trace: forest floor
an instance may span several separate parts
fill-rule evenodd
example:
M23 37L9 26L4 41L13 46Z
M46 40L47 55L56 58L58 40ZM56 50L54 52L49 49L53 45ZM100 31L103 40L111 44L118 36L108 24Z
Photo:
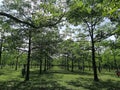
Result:
M30 76L30 80L26 82L25 82L23 77L21 75L21 69L20 69L16 71L14 70L9 68L5 68L0 70L0 90L120 90L120 77L118 77L116 76L114 71L108 72L102 71L102 73L99 73L98 76L100 80L99 82L94 82L93 80L93 76L92 72L88 71L82 72L74 72L66 71L56 66L55 65L52 69L45 73L44 73L41 75L38 74L38 70L34 69L31 69Z

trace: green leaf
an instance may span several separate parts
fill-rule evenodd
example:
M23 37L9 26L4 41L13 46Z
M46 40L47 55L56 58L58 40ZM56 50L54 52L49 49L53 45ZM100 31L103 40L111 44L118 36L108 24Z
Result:
M88 13L90 14L91 12L91 8L86 8Z
M110 9L108 13L111 15L112 14L118 10L117 8L112 8L114 9Z
M78 6L83 6L83 2L81 0L78 4Z

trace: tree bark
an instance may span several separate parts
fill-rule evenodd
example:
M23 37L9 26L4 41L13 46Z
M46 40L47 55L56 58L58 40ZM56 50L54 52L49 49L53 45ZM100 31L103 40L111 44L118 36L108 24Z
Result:
M71 70L73 73L74 65L74 59L72 55L72 66Z
M68 54L66 58L67 64L67 69L69 72L69 63Z
M40 60L39 72L40 75L42 72L42 60Z
M48 70L47 69L47 57L45 56L44 68L44 71Z
M82 67L82 71L84 72L85 67L84 62L84 58L85 60L84 54L83 56Z
M30 67L30 62L31 50L31 31L29 31L29 38L28 49L27 62L27 71L26 72L25 81L28 81L29 79Z
M80 70L80 60L78 58L78 70Z
M1 39L1 42L0 42L0 66L2 70L2 39ZM1 37L2 38L2 37Z
M99 81L97 73L97 68L95 58L95 51L94 42L93 33L93 29L92 31L91 39L92 49L92 62L94 75L94 81Z
M17 55L16 60L15 70L17 70L18 64L18 57Z

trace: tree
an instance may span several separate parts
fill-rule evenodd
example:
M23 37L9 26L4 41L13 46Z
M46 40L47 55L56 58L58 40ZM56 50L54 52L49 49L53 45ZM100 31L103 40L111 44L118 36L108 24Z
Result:
M99 81L97 74L97 69L95 57L95 37L96 35L94 33L97 28L97 24L98 26L105 16L106 17L110 18L113 17L115 15L116 17L116 12L119 8L120 5L117 3L120 1L117 2L113 0L110 3L109 0L88 0L90 1L86 0L70 0L70 5L69 3L70 8L68 12L68 18L67 18L69 22L74 23L76 25L80 24L82 20L87 27L87 29L89 33L91 39L92 51L92 60L94 75L94 79L95 81Z
M81 0L79 1L75 0L73 4L73 6L72 4L68 13L68 21L72 23L75 22L73 23L80 24L78 23L82 21L81 20L86 24L87 28L88 31L91 39L92 50L91 48L92 52L92 60L94 75L94 79L95 81L99 81L97 74L97 68L95 58L95 49L94 42L95 44L94 37L94 32L96 28L96 25L100 23L99 22L103 19L102 15L102 11L103 11L101 7L102 2L98 2L93 0L91 1L85 1L87 0L83 1Z

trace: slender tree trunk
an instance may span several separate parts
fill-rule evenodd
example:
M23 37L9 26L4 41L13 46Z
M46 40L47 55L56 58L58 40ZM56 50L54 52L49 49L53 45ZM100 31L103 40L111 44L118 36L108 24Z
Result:
M73 73L74 65L74 59L72 55L72 66L71 70Z
M83 56L82 67L82 71L84 72L85 65L84 64L84 58L85 58L83 54Z
M17 55L16 60L15 70L17 70L18 64L18 57Z
M65 56L65 70L67 70L67 56Z
M49 61L47 57L47 71L49 68Z
M42 72L42 60L40 60L39 72L40 75Z
M69 64L68 55L66 59L67 59L67 69L69 72Z
M45 55L45 58L44 67L44 71L48 70L47 69L47 59Z
M80 60L78 58L78 70L80 70Z
M47 57L47 63L46 68L48 71L49 67L49 59Z
M47 65L47 70L51 68L51 59L48 59L48 65L47 63L48 67Z
M25 79L25 81L28 81L29 80L30 68L30 62L31 50L31 31L29 31L29 38L28 49L27 62L27 69Z
M2 41L1 39L0 46L0 66L2 70Z
M97 68L95 58L95 51L94 42L93 33L93 29L92 27L91 32L92 32L91 37L92 50L92 62L94 75L94 81L99 81L97 73Z
M99 61L98 70L100 74L102 69L101 66L101 62L102 60L99 49L98 51L98 54L99 58L98 56Z

